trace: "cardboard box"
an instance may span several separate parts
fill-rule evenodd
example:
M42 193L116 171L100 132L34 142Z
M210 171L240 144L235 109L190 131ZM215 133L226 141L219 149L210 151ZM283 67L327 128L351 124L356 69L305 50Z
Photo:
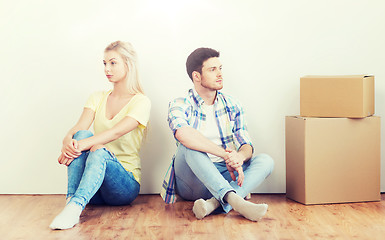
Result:
M337 118L313 118L294 116L287 116L286 121L286 191L287 197L304 204L316 204L373 201L380 201L380 130L380 118L375 116L359 119Z
M351 76L305 76L300 79L300 115L307 117L336 117L357 118L361 118L373 115L374 113L374 76L353 75Z

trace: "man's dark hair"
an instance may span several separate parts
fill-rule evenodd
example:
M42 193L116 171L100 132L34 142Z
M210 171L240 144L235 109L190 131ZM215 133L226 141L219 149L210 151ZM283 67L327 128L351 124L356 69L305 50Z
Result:
M209 48L199 48L195 50L188 56L186 63L186 69L189 76L191 80L193 80L192 73L195 71L202 73L202 69L203 63L204 62L208 59L214 57L219 57L220 53L217 51L213 49Z

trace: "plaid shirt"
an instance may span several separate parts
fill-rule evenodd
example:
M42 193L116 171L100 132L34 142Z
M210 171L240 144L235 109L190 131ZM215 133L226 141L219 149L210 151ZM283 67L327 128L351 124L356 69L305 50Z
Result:
M240 103L229 96L217 91L217 95L214 104L214 108L216 120L218 126L223 149L224 148L237 149L246 143L252 146L251 140L247 130L246 123L244 117L244 112ZM169 125L175 136L176 130L184 126L190 126L198 130L202 127L202 123L206 120L206 114L201 106L204 102L194 89L190 89L186 98L178 98L169 103L168 119ZM173 203L176 201L174 164L175 154L167 171L161 190L161 196L166 203ZM179 145L177 138L177 145Z

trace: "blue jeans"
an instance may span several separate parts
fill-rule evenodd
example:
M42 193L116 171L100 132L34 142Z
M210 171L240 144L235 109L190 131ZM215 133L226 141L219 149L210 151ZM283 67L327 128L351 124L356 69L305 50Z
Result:
M140 184L136 181L131 172L126 171L113 154L104 148L102 148L95 151L84 151L78 158L74 159L68 167L68 179L67 198L71 197L69 203L75 203L79 205L84 209L87 203L102 205L128 205L138 196L140 188ZM94 136L90 131L82 130L76 133L73 137L74 139L79 140Z
M238 186L236 181L232 181L230 174L227 169L225 161L213 163L206 153L193 150L187 148L181 144L179 144L175 158L176 191L178 195L187 200L196 200L200 198L207 199L213 197L217 199L226 213L232 209L230 205L224 201L224 196L231 191L235 191L239 196L244 197L262 183L266 177L270 175L274 167L274 163L271 157L265 154L260 154L252 158L243 164L243 168L245 177L242 187Z

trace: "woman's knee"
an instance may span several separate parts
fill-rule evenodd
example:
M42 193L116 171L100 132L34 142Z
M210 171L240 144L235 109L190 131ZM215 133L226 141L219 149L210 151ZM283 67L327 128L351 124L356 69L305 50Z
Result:
M105 148L105 146L101 144L97 145L95 145L91 147L90 151L93 152L94 152L99 149Z
M108 160L113 160L114 158L114 156L104 145L100 144L98 145L94 145L94 146L90 148L89 153L88 151L87 163L94 161L100 162L100 161L104 162Z
M94 135L93 134L91 131L87 130L80 130L73 135L73 139L78 140L80 140L88 138Z

